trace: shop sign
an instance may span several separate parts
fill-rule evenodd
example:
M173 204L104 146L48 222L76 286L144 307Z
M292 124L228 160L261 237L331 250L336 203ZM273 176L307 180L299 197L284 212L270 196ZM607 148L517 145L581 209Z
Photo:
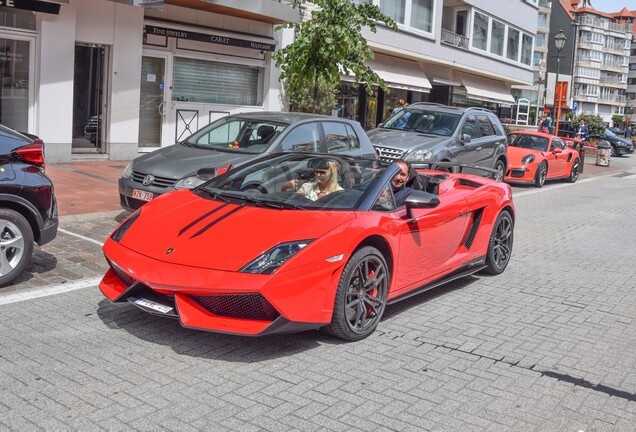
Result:
M45 13L58 15L60 10L60 4L48 3L50 2L35 0L0 0L0 10L4 8L8 8L25 10L37 12L41 12Z
M275 51L275 44L266 43L230 37L225 36L173 29L153 26L154 25L144 25L144 33L148 35L153 35L204 42L248 48L264 51Z

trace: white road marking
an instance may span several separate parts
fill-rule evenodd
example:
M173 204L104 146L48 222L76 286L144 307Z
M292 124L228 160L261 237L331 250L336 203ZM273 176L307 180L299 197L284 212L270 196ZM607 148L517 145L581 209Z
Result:
M555 189L566 187L574 186L585 183L597 180L600 177L595 177L591 178L580 180L573 184L567 183L560 184L541 188L537 188L532 190L527 190L522 192L516 193L513 190L513 199L525 196L544 192L548 192Z
M59 232L85 240L94 243L98 245L103 246L104 243L90 238L64 229L58 228L58 232Z
M0 306L34 299L63 293L90 287L96 287L103 278L100 276L71 281L61 284L38 289L4 294L0 294Z

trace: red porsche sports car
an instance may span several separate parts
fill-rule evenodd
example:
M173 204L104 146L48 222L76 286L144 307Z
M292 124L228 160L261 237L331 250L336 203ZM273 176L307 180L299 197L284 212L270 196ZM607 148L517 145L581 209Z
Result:
M103 249L110 267L100 284L101 292L113 302L127 301L149 313L178 319L183 327L251 336L322 328L338 338L357 341L374 332L388 304L481 270L493 275L503 272L511 257L515 213L510 186L484 177L428 170L414 171L409 183L413 189L403 205L396 204L390 181L401 168L397 165L369 159L302 153L287 153L269 156L234 169L191 190L181 190L160 196L129 216L106 241ZM332 192L313 201L297 191L300 183L311 180L327 161L338 178ZM282 193L292 179L295 187Z
M530 183L539 188L543 186L546 180L559 179L564 179L572 183L577 181L580 170L580 157L577 151L568 147L560 137L539 132L529 131L517 131L507 134L507 145L508 169L503 181Z

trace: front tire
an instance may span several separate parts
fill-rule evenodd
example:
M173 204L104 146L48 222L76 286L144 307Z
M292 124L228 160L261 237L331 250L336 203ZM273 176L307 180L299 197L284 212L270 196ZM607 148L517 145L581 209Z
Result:
M535 175L535 179L534 183L537 188L542 188L545 183L545 182L547 175L548 168L547 164L544 160L539 166Z
M580 169L580 163L579 159L575 159L572 165L571 171L569 176L567 180L570 183L575 183L577 180L579 175Z
M7 209L0 209L0 286L4 286L12 282L23 272L31 257L33 252L33 233L31 227L26 219L19 213L13 210Z
M488 246L486 257L486 267L483 272L493 275L501 274L507 266L510 260L513 243L513 228L514 226L511 214L506 209L498 215L492 230Z
M357 251L350 259L343 270L337 289L331 323L323 329L328 333L338 338L350 341L357 341L368 337L376 328L382 316L386 306L390 275L384 256L374 247L366 246Z

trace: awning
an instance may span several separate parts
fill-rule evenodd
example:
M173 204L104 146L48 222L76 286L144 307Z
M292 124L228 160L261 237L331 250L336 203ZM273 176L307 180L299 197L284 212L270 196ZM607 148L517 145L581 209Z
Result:
M460 73L456 73L457 77L462 83L466 90L467 98L485 101L514 104L515 100L511 95L510 89L503 82L481 77Z
M380 78L382 78L389 87L429 93L432 87L425 74L417 62L392 57L379 54L375 54L375 59L365 62Z

